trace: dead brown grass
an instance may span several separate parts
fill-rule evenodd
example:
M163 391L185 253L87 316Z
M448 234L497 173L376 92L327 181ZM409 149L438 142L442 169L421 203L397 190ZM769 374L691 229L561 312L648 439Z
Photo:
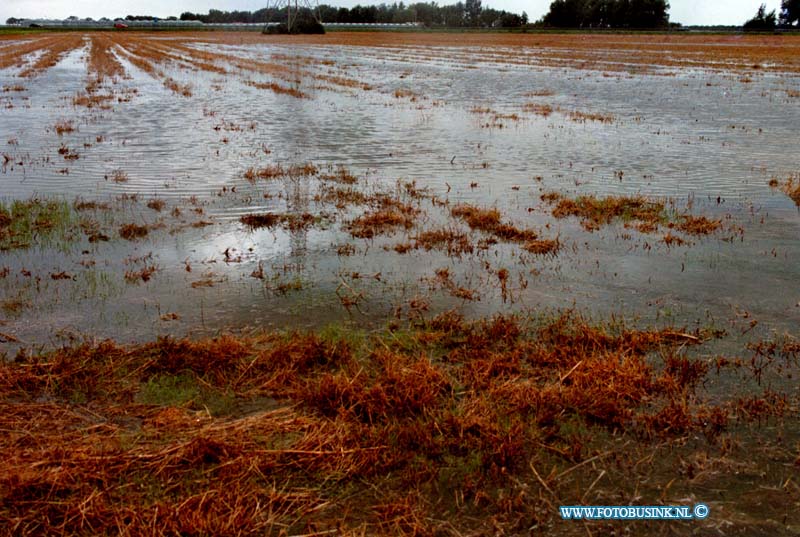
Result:
M68 120L61 120L56 122L53 128L58 135L60 136L66 133L70 133L75 131L76 129L73 122Z
M257 179L275 179L285 177L295 178L312 176L319 173L318 168L309 162L302 164L296 164L285 167L280 164L274 164L259 169L251 168L245 171L244 176L247 180L253 182Z
M715 232L722 227L722 220L711 220L703 216L698 216L684 215L679 218L677 223L674 224L674 228L685 233L692 235L707 235Z
M560 241L557 239L543 239L539 240L528 241L522 248L527 251L536 255L555 255L561 247Z
M731 394L730 401L706 402L696 394L710 371L708 364L686 356L685 348L702 341L702 334L670 329L645 330L595 326L570 313L536 324L501 316L470 323L450 312L398 333L380 333L362 341L343 332L340 336L265 333L241 339L228 336L199 341L167 339L127 348L106 340L0 362L0 518L20 535L70 533L263 535L273 533L431 534L454 531L463 534L518 533L532 526L555 527L558 504L599 503L609 495L657 497L668 484L679 495L693 485L694 474L678 471L689 461L715 451L746 460L754 453L700 439L718 439L733 422L789 415L790 407L779 396ZM777 468L795 454L770 451ZM781 506L795 502L791 489ZM773 355L765 344L757 356ZM657 350L662 359L647 359ZM691 433L692 447L683 439Z
M403 211L393 207L390 207L368 212L361 216L355 219L348 225L348 229L353 236L359 238L372 238L378 235L398 229L410 229L414 226L413 211Z
M245 81L246 85L259 89L272 91L274 93L284 95L288 95L300 99L305 99L309 98L308 94L296 88L284 86L274 82L263 83L252 81Z
M523 105L523 111L544 117L550 116L553 112L553 107L549 105L545 104L535 103L527 103Z
M270 228L281 225L292 231L304 230L319 222L320 218L314 217L311 213L289 214L261 213L263 214L251 214L245 215L240 218L240 222L252 230L266 227Z
M557 218L565 218L569 216L580 216L582 226L589 231L593 231L616 220L635 221L655 226L659 223L666 221L665 205L659 201L652 201L640 196L612 196L601 198L594 196L581 196L575 199L566 198L556 193L541 196L543 200L549 203L556 203L552 213Z
M148 235L149 231L148 226L129 223L121 226L119 230L119 235L123 238L130 241L136 240L144 237Z
M581 196L575 199L568 198L558 193L550 192L542 195L541 199L547 203L555 206L551 212L558 219L573 216L581 217L581 225L588 231L595 231L616 221L622 221L626 227L633 227L643 234L655 233L662 227L695 236L713 234L723 228L722 220L687 214L668 214L662 201L648 199L642 196L610 196L602 198L594 196ZM668 245L680 245L686 243L683 238L668 232L664 237L664 242Z
M511 224L502 221L500 212L495 208L487 209L465 204L461 204L454 207L451 211L452 216L463 219L471 228L488 233L500 239L513 242L528 242L536 240L538 235L535 231L528 229L521 229Z
M774 178L770 181L770 186L774 188L780 188L785 194L791 198L798 207L800 207L800 176L792 176L782 182L780 182Z
M427 250L437 249L445 251L448 255L458 257L463 255L473 253L474 247L467 234L453 229L436 229L434 230L424 230L414 237L415 243L415 247Z

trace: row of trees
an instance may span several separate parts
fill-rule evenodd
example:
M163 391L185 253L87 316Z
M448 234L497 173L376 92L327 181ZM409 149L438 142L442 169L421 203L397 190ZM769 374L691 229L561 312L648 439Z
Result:
M746 30L761 31L774 29L778 26L788 28L794 27L800 24L800 0L782 0L780 12L780 16L777 15L775 9L768 13L766 10L766 4L762 4L754 17L746 22L743 27Z
M352 8L338 7L327 5L320 5L318 14L322 21L333 23L404 23L415 22L430 27L440 26L455 27L518 27L528 24L528 18L524 11L521 15L491 8L484 8L480 0L467 0L456 4L439 6L436 2L407 4L399 3L362 6L358 5ZM286 19L285 10L268 9L264 8L253 12L245 11L226 12L212 9L208 14L199 14L188 12L181 14L180 20L199 20L205 23L254 23L281 22Z
M585 28L658 28L668 26L669 20L668 9L670 4L665 0L554 0L550 6L550 10L542 20L543 26L556 27Z
M409 4L400 3L360 6L349 8L319 5L319 15L323 21L341 23L403 23L414 22L430 27L521 27L529 23L527 13L518 14L483 7L480 0L464 0L451 5L439 5L434 1ZM661 28L669 25L669 3L665 0L553 0L549 12L536 24L541 26L568 28ZM180 20L197 20L207 23L254 23L281 22L286 20L286 10L266 9L254 11L223 11L212 9L206 14L186 12L180 15ZM755 17L745 23L744 30L770 30L779 26L788 28L800 26L800 0L782 0L779 14L774 10L767 13L765 4L761 5ZM151 20L156 17L127 15L126 20ZM22 21L12 17L7 20L6 24L15 24ZM165 20L178 20L175 16Z

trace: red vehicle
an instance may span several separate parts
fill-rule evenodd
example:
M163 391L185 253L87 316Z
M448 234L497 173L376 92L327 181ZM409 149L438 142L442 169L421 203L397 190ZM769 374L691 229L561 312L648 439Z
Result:
M129 27L125 24L120 22L116 22L114 25L114 28L119 29L125 29Z

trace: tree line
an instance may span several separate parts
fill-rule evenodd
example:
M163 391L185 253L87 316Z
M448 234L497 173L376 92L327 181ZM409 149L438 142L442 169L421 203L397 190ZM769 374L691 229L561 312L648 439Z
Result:
M435 2L406 4L402 2L390 4L370 5L365 6L359 5L352 8L338 7L323 4L318 7L317 16L323 21L329 23L376 23L387 24L418 23L428 27L520 27L528 24L528 18L525 12L520 15L502 10L483 7L481 0L468 0L450 5L439 5ZM255 11L223 11L212 9L206 14L186 12L181 14L180 20L197 20L207 23L256 23L281 22L286 20L286 9L265 8Z
M527 26L529 22L527 13L518 14L482 6L481 0L467 0L448 5L439 5L435 2L400 3L358 6L350 8L320 5L317 15L322 21L332 23L417 23L427 27L501 27L510 28ZM553 0L547 14L533 25L539 27L570 28L661 28L669 26L669 3L665 0ZM284 22L287 16L285 9L266 8L255 11L224 11L213 9L206 14L186 12L180 15L180 20L196 20L206 23L251 23ZM755 16L744 24L744 29L767 31L780 27L793 28L800 26L800 0L782 0L780 10L767 12L765 3L761 5ZM125 20L152 20L157 17L143 15L128 15ZM15 24L22 21L13 17L6 20L7 24ZM177 17L169 17L165 20L177 20Z
M449 5L439 5L435 2L406 4L402 2L396 3L364 6L360 5L350 8L319 5L318 16L322 21L332 23L418 23L428 27L517 27L527 25L529 21L525 11L521 15L482 6L481 0L467 0ZM664 0L553 0L548 13L535 25L548 27L589 28L655 28L667 26L669 4ZM205 23L231 23L240 22L255 23L280 22L286 18L285 10L263 9L252 12L246 11L228 11L212 10L207 14L187 12L180 15L181 20L199 20Z

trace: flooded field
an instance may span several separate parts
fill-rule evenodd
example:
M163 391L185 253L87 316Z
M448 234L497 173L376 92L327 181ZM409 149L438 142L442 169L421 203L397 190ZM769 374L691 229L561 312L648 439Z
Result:
M338 319L381 324L398 311L459 309L470 316L532 308L568 307L683 323L725 322L747 311L766 328L785 329L800 321L800 294L789 292L800 275L797 205L780 187L796 174L799 79L770 63L736 66L736 60L671 49L644 65L626 47L580 51L581 60L570 59L569 43L529 48L469 46L448 48L409 44L373 46L302 45L250 36L176 37L114 34L36 38L5 47L0 76L3 136L2 194L6 202L38 198L65 204L64 240L47 241L48 232L4 243L0 266L9 272L1 281L4 333L31 344L66 332L138 340L158 334L252 326L321 326ZM703 216L721 225L701 234L659 227L646 230L621 218L587 230L575 216L556 217L543 195L552 193L572 198L588 194L600 197L641 196L664 203L664 214ZM471 227L451 212L459 203L498 210L502 219L560 245L556 252L531 253L523 240L507 240ZM386 196L408 208L408 221L359 234L350 227L356 217L382 210ZM306 220L253 228L240 220L250 213L304 216ZM455 256L450 243L419 240L432 231L449 231L465 243ZM149 228L143 236L125 241L118 230L129 223ZM314 173L290 173L298 165ZM146 268L147 278L131 277Z
M241 360L224 371L196 361L215 397L188 398L203 409L203 440L219 432L218 444L185 458L222 460L220 442L237 442L237 457L252 456L242 428L212 420L222 396L268 407L270 424L305 443L290 450L299 462L274 461L275 516L252 531L326 532L330 499L312 486L294 491L305 456L348 455L313 471L371 479L367 466L436 482L427 451L456 452L436 438L414 446L404 435L448 422L447 438L486 434L495 447L475 441L483 478L500 487L484 498L472 472L447 474L463 491L446 505L429 505L430 490L391 499L391 505L365 499L343 524L357 533L482 534L491 515L497 535L545 531L562 502L610 505L703 502L726 514L699 526L672 526L684 534L700 527L720 535L795 534L800 493L795 473L800 450L796 413L800 310L800 39L793 37L345 33L295 38L242 34L73 33L0 37L0 351L8 358L108 338L123 344L145 344L162 335L199 338L230 332L247 339L193 354ZM305 352L256 335L267 329L331 330L411 330L383 345L379 385L409 386L407 393L348 392L360 374L358 343L341 356L316 340L310 344L336 375L320 382L309 367L262 371L263 384L241 381L250 373L242 356ZM540 429L560 420L557 408L575 408L579 418L555 433L530 433L551 457L516 468L513 458L529 449L510 440L529 433L499 410L524 414ZM668 472L631 478L621 467L636 468L660 449L668 451L683 472L673 492ZM529 353L512 317L534 319L544 361L529 371L508 357ZM642 369L653 353L679 357L701 342L696 362L665 362L671 388L659 370ZM456 407L477 392L455 421L418 410L445 394ZM190 404L174 415L136 418L188 431ZM461 345L464 371L422 359ZM395 405L416 421L371 437ZM512 381L555 378L558 392L533 395ZM105 384L97 393L131 390L132 381L92 367ZM369 455L398 439L417 462ZM132 372L154 367L147 355L115 350ZM310 407L324 426L289 409L274 410L282 398ZM633 419L634 438L670 437L670 444L639 444L619 435ZM337 428L349 400L361 430ZM745 434L719 441L723 414ZM620 408L587 409L586 398L619 401ZM562 531L591 535L596 527L575 522ZM238 401L220 415L251 416ZM446 514L467 509L466 519L448 526ZM235 534L234 525L205 527L212 534ZM599 425L608 437L587 433L582 420ZM0 381L6 396L28 383ZM412 394L415 375L433 391ZM594 466L614 451L617 468ZM592 376L610 375L609 385L594 386ZM656 400L663 404L640 415L637 409ZM703 405L688 395L703 385ZM190 522L175 520L171 530L181 533ZM669 535L671 530L646 525L648 532ZM369 447L353 447L360 435L368 437ZM295 373L317 385L294 384ZM157 350L162 362L178 350ZM153 402L135 395L136 409ZM158 519L133 519L144 528ZM625 363L605 362L611 352ZM601 533L621 526L596 526Z

